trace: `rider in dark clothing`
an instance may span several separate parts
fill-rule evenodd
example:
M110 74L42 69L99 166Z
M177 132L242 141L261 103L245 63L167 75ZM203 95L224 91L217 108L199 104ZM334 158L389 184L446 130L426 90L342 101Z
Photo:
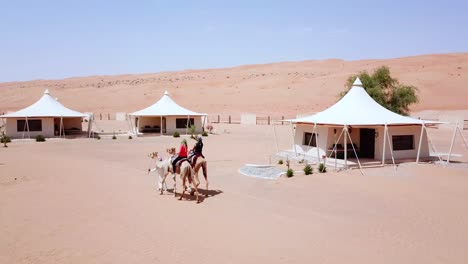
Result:
M193 148L192 149L191 155L189 156L189 160L192 160L193 157L195 157L193 161L194 164L199 155L200 156L204 158L205 158L202 153L203 149L203 146L202 137L200 136L197 137L197 142Z

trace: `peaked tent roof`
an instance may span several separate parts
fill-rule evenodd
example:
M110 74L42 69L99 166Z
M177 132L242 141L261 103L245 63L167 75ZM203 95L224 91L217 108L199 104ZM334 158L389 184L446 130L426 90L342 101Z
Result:
M370 125L411 125L434 124L439 124L444 122L430 121L422 120L404 116L395 113L383 107L371 98L362 86L362 84L359 78L357 78L352 87L342 99L332 106L323 111L311 116L308 116L291 120L288 120L294 123L305 123L331 125L347 125L351 126Z
M48 90L45 90L44 95L37 101L33 104L25 108L18 111L6 114L0 117L6 118L25 117L88 117L84 114L67 108L61 104L58 100L53 98L50 94Z
M142 110L131 113L130 115L137 116L206 116L206 114L199 113L191 111L179 105L172 99L166 90L161 99L154 104Z

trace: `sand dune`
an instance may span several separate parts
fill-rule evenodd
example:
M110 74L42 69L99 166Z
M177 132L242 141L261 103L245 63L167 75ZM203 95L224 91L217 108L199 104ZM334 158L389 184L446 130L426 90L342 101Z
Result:
M383 60L344 61L336 59L317 61L288 62L259 65L251 65L222 69L190 70L149 74L108 76L97 76L56 80L42 80L23 82L1 83L0 112L19 109L37 100L46 87L65 104L80 111L102 113L128 112L137 110L152 103L160 98L164 90L169 90L179 103L194 110L214 114L237 114L241 112L293 116L299 113L320 111L334 103L337 99L336 95L343 89L346 78L350 75L363 70L372 70L383 65L389 66L392 72L401 82L417 86L420 92L421 102L413 107L413 111L428 110L455 110L468 108L466 97L468 78L468 53L429 55Z

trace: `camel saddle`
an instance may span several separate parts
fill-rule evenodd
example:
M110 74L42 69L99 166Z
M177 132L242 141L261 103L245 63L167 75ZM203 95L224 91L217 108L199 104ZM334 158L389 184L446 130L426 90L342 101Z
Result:
M186 158L182 158L181 160L177 161L176 166L176 172L174 173L179 174L180 174L180 165L183 163L181 162L188 161L189 161L190 164L190 161Z

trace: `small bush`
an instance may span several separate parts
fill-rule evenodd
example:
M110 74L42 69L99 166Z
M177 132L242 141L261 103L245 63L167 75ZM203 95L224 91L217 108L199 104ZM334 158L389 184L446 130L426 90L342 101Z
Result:
M304 171L305 175L309 175L313 173L313 168L308 164L304 167Z
M180 133L177 131L176 130L173 134L173 137L176 138L180 137Z
M114 134L112 138L114 140L116 140L117 138Z
M292 169L288 169L286 173L287 177L290 178L294 176L294 171Z
M35 138L36 142L45 142L46 140L44 136L42 135L37 135Z
M205 131L203 131L202 134L203 137L207 137L208 135L209 134Z
M5 135L1 137L0 138L0 143L9 143L11 142L11 138Z
M128 139L131 139L129 140L133 139L131 135L129 135Z
M320 173L325 173L326 171L326 165L324 163L320 163L318 169Z
M97 137L96 135L96 139L99 140L102 138L98 135Z
M283 160L280 159L278 162L279 165L282 165L283 164Z

